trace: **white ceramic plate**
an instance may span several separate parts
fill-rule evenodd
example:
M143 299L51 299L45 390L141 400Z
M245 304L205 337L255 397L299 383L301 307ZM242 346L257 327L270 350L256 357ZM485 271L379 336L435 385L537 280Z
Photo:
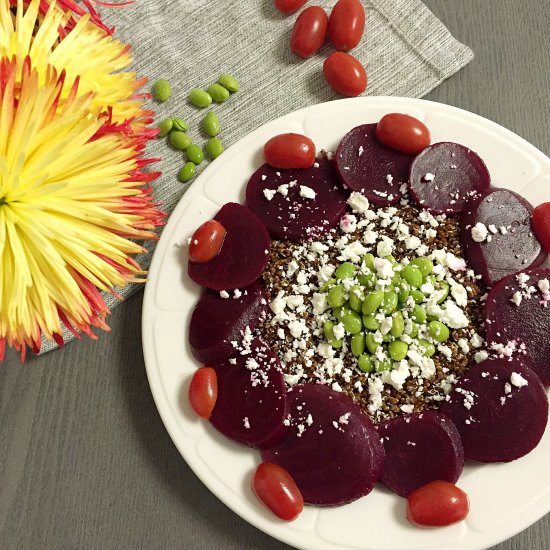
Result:
M372 97L336 101L300 110L266 124L234 145L206 169L185 194L172 214L156 248L144 297L142 326L145 361L153 396L166 428L183 457L206 486L229 507L253 525L274 537L298 548L317 550L327 549L404 550L439 548L466 550L488 548L526 528L550 510L550 428L536 449L526 457L508 464L486 465L467 464L458 484L470 495L471 511L466 521L446 528L427 530L412 527L405 518L405 500L377 487L370 495L343 507L327 509L307 507L299 518L290 524L278 521L260 505L250 491L251 474L259 460L259 453L232 443L214 430L209 423L195 418L186 400L189 381L198 365L190 353L187 343L188 323L201 289L186 276L186 240L201 223L213 217L222 205L229 201L243 202L245 186L249 177L262 163L261 152L263 144L274 135L285 132L303 133L311 137L319 148L333 151L346 132L358 124L375 122L388 112L408 113L422 120L430 129L433 142L448 140L470 147L484 159L491 173L493 185L518 191L535 205L550 198L550 159L517 135L481 117L447 105L406 98Z

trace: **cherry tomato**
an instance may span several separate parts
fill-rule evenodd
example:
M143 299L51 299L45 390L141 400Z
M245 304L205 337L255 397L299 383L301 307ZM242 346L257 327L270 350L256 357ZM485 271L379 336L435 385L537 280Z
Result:
M291 476L285 469L274 463L263 463L258 466L253 477L252 484L253 491L260 500L279 518L286 521L292 521L302 512L304 503L302 495L296 484Z
M218 391L217 379L217 375L214 369L210 367L202 367L196 371L191 381L189 388L189 401L191 406L197 415L207 419L210 417L216 403Z
M267 163L275 168L287 169L292 168L308 168L312 166L315 161L315 146L312 140L306 136L294 133L289 133L285 134L280 134L270 139L264 146L264 157Z
M469 500L467 494L450 482L437 480L428 483L412 492L407 498L407 517L410 522L416 525L430 527L444 526L452 524L462 520L466 517L469 511Z
M376 130L376 136L380 142L393 149L409 154L418 154L431 144L431 136L427 127L419 120L409 115L397 113L391 113L384 116L377 125Z
M539 205L533 210L531 223L536 236L542 244L546 251L550 251L550 201Z
M365 10L359 0L338 0L330 15L328 27L328 34L331 41L336 49L346 51L356 47L359 43L363 34L365 25Z
M323 65L323 71L325 79L330 86L337 92L345 96L354 97L359 95L366 89L367 83L367 77L365 69L357 59L351 55L343 52L335 52L328 56Z
M275 8L284 13L291 13L296 11L302 7L306 2L308 0L274 0Z
M305 9L297 18L291 33L290 40L290 46L292 51L297 55L303 58L308 58L317 52L323 44L326 38L328 22L328 17L324 9L318 6L312 6Z
M219 253L226 235L226 230L220 223L214 220L209 220L201 225L193 234L189 247L189 257L192 262L199 263L205 263L213 259Z

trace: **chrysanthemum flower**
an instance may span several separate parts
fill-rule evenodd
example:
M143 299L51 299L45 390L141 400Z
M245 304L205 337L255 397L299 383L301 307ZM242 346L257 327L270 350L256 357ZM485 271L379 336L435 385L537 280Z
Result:
M144 144L138 137L105 130L105 115L98 116L93 92L81 93L79 80L70 81L65 73L43 64L38 69L31 65L31 59L27 56L22 63L18 58L0 60L0 359L6 344L19 350L23 360L27 346L38 352L42 336L62 344L62 324L76 334L80 331L94 338L91 326L108 330L105 320L108 310L101 293L130 282L143 280L144 273L131 256L144 250L136 241L155 238L153 228L161 223L162 215L151 201L150 190L142 187L143 183L157 177L157 173L143 173L141 169L148 161L140 158Z

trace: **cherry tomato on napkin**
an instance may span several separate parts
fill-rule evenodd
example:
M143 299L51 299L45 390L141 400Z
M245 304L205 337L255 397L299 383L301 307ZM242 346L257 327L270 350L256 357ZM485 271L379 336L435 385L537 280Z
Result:
M365 25L365 10L359 0L339 0L334 7L330 15L328 27L328 34L331 41L336 49L346 51L356 47L359 43L363 34Z
M328 22L328 17L324 9L318 6L311 6L304 10L297 18L291 33L290 42L291 50L297 55L303 58L308 58L315 54L321 47L325 41L327 32Z
M323 65L323 73L326 81L335 91L345 96L352 97L358 96L366 89L367 83L367 75L365 69L357 59L351 55L343 52L335 52L328 56Z
M284 13L291 13L296 11L302 7L306 2L308 0L274 0L275 8Z

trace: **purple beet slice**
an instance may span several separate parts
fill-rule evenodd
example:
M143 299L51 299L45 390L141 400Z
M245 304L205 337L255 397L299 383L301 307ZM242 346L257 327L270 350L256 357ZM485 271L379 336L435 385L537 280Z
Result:
M259 339L247 341L246 336L239 345L239 353L228 360L212 365L217 374L218 396L210 421L215 428L227 437L240 444L260 449L266 448L279 442L285 435L289 428L283 422L289 411L289 406L283 374L279 360L269 347Z
M272 237L280 239L288 239L294 241L316 237L333 228L344 214L349 193L343 189L336 175L333 162L324 157L318 157L313 167L306 169L277 169L265 164L252 175L246 189L246 201L248 206L266 226Z
M460 476L464 463L464 453L460 436L452 421L440 412L427 411L389 420L377 426L384 445L386 455L381 480L388 488L400 496L406 497L413 491L431 481L442 480L455 483Z
M490 359L476 365L458 382L449 395L450 399L441 407L441 412L449 417L455 424L461 436L466 458L484 463L507 462L517 459L531 452L538 444L543 435L548 419L548 398L540 380L532 370L522 365L519 360L497 359Z
M256 282L241 291L229 294L226 298L221 297L219 292L208 290L203 293L192 314L189 329L189 341L193 354L197 360L203 363L218 362L234 354L235 349L231 342L237 340L247 326L252 332L265 316L268 300L268 291L262 286Z
M384 459L384 450L373 423L350 398L325 386L312 384L295 385L288 394L290 402L291 426L286 436L278 445L262 452L263 461L279 464L291 474L302 494L306 503L322 506L335 506L350 502L369 493L380 476Z
M226 230L226 236L219 253L210 262L200 263L188 262L188 273L191 279L201 285L214 290L226 290L246 287L256 280L260 276L268 262L270 245L270 241L266 228L253 212L245 206L235 203L226 203L213 218L221 223Z
M506 277L490 290L485 305L485 319L486 337L488 344L495 352L508 353L507 349L516 349L522 363L533 370L539 377L545 386L550 386L550 310L548 303L550 296L547 290L550 279L550 269L536 268Z
M375 137L376 124L365 124L357 127L348 132L341 141L337 149L335 158L337 171L341 180L348 188L362 193L374 204L378 206L389 206L397 203L402 198L401 186L408 181L409 169L413 156L396 151L385 146Z
M487 285L492 286L502 278L523 269L540 266L544 261L546 254L531 228L532 204L516 193L506 189L494 188L484 195L467 202L461 217L461 228L460 237L470 264L475 271L482 276Z
M467 200L471 199L479 194L484 194L490 187L490 174L484 162L476 153L464 146L453 142L439 142L428 147L414 158L410 167L409 184L409 189L412 199L420 206L435 214L461 212Z

